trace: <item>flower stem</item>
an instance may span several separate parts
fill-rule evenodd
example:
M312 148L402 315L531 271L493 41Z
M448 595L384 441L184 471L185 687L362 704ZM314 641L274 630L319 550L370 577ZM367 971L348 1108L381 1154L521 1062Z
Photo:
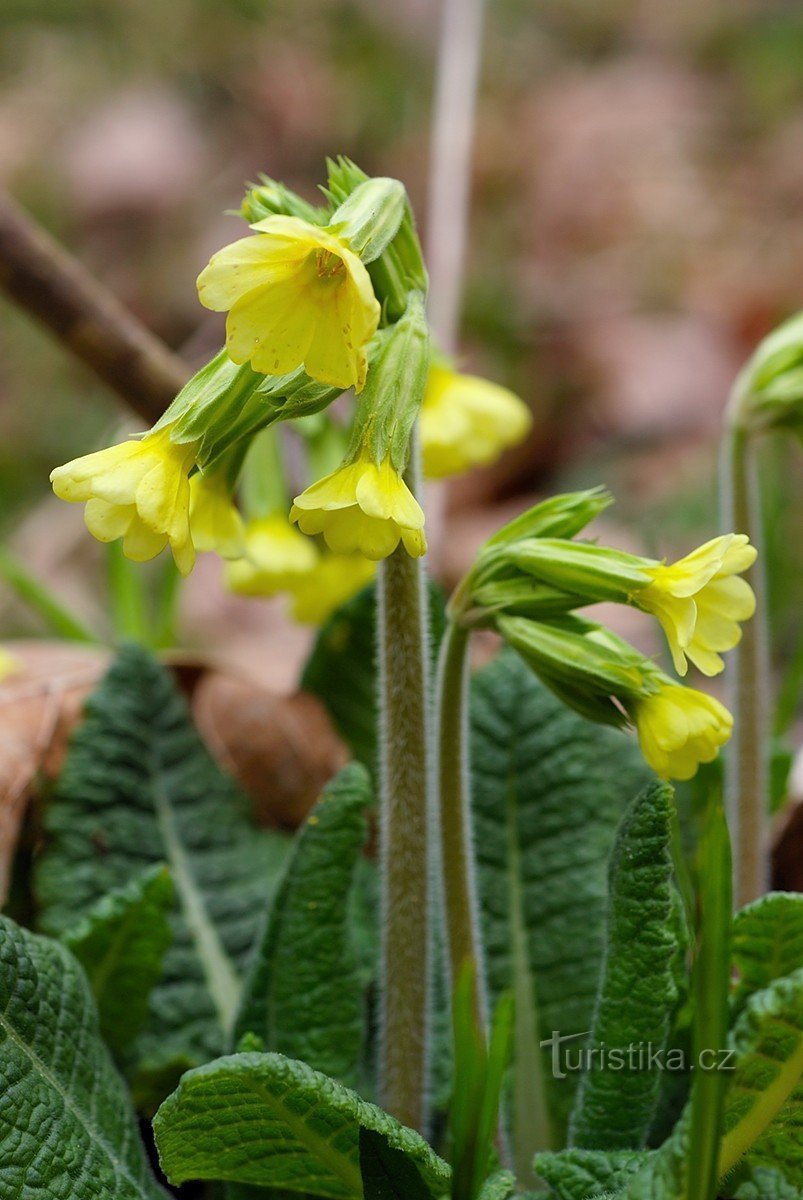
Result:
M467 959L473 961L475 968L472 974L473 1006L476 1018L484 1028L487 1022L487 1000L485 995L482 944L478 926L478 906L473 866L468 758L468 685L469 681L468 630L456 623L450 621L442 644L438 677L436 715L441 863L441 869L449 965L453 988L457 984Z
M431 946L430 921L428 695L428 613L423 560L412 558L401 545L382 565L379 573L378 646L380 672L382 925L379 1092L383 1106L405 1125L422 1131L426 1118L428 1022Z
M768 877L769 843L768 832L768 766L766 750L769 733L769 673L764 612L761 512L752 442L749 431L736 419L726 428L723 461L723 513L725 528L747 534L759 550L759 559L748 576L757 596L757 613L744 627L741 643L731 652L728 676L729 703L734 715L734 736L726 762L726 800L734 847L734 900L739 908L766 892Z

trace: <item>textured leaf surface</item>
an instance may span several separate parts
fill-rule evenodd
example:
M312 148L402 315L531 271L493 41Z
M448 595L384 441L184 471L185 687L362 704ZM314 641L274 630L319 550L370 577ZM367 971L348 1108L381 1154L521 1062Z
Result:
M525 1148L516 1160L520 1178L535 1151L559 1143L578 1077L570 1073L562 1079L551 1079L549 1050L538 1051L538 1043L556 1030L566 1036L590 1031L604 947L608 859L622 813L651 778L636 748L622 734L589 724L561 705L513 654L505 653L475 676L472 700L475 840L490 989L494 997L511 987L517 996L514 1061L522 1062L522 1045L529 1039L531 1056L514 1085L514 1097L541 1072L545 1082L552 1123L552 1135L538 1136L531 1111L513 1111L514 1140Z
M356 758L374 772L377 752L376 696L376 587L372 584L336 611L320 632L301 679L301 688L317 695L327 708L338 731ZM445 621L443 594L436 584L430 583L431 642L435 653L442 635Z
M0 1196L14 1200L164 1200L165 1194L155 1181L148 1166L128 1093L101 1039L95 1006L82 968L63 945L29 933L0 916Z
M774 981L803 967L803 893L778 892L761 897L737 913L734 919L732 946L733 961L739 975L735 998L739 1006L751 995Z
M415 1163L401 1150L391 1146L383 1135L363 1126L359 1132L359 1160L365 1200L429 1200L430 1193L423 1181Z
M512 1172L505 1170L500 1170L489 1176L482 1186L478 1196L478 1200L506 1200L516 1192L516 1179Z
M612 1062L612 1051L619 1050L624 1056L634 1044L662 1052L667 1042L677 998L674 965L679 950L673 925L672 864L669 848L672 790L667 784L650 784L638 797L622 822L611 858L605 959L589 1044L591 1048L603 1047L608 1067L595 1065L582 1076L570 1125L572 1144L581 1147L612 1150L644 1148L652 1121L661 1080L660 1071Z
M372 799L371 779L363 766L355 763L343 769L327 788L299 833L272 905L266 930L244 989L242 1007L236 1023L235 1040L249 1032L257 1033L267 1048L307 1062L310 1066L351 1086L356 1084L365 1031L365 983L355 942L352 918L354 874L367 834L365 811Z
M64 941L85 969L98 1010L101 1033L104 1040L116 1056L120 1056L145 1025L151 992L161 975L164 956L172 936L168 915L174 890L166 867L158 866L149 870L125 887L104 897L79 924L65 934Z
M623 1186L626 1182L647 1160L648 1155L638 1151L615 1151L607 1152L596 1150L570 1149L554 1153L541 1154L537 1157L536 1168L538 1176L550 1185L559 1200L578 1200L607 1195Z
M720 1173L730 1170L748 1153L750 1166L777 1169L791 1182L803 1182L803 969L780 979L750 999L733 1032L738 1064L728 1087L720 1162Z
M60 934L86 915L104 895L129 883L151 865L167 863L176 894L171 913L172 941L165 955L163 977L152 993L148 1023L137 1045L141 1065L154 1073L163 1071L167 1091L175 1082L174 1065L206 1061L223 1049L239 1003L240 973L252 948L256 925L285 852L286 839L254 829L246 818L244 802L232 781L217 768L201 743L169 673L140 648L126 646L87 705L85 721L76 734L45 821L49 843L37 870L36 882L45 930Z
M367 1128L382 1136L390 1147L402 1151L417 1170L431 1196L438 1197L449 1189L450 1169L417 1133L401 1125L380 1109L363 1101L354 1093L303 1064L276 1054L242 1054L226 1057L187 1073L156 1115L154 1128L162 1165L171 1182L180 1183L190 1179L219 1179L312 1194L337 1200L362 1196L359 1154L359 1129Z

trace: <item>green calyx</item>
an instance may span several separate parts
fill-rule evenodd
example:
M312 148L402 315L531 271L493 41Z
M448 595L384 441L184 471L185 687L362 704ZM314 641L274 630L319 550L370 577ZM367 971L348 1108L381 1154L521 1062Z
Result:
M413 293L402 318L377 336L377 348L370 361L366 384L359 398L348 459L352 461L367 450L377 465L389 457L395 469L401 472L407 467L413 426L422 404L428 376L430 339L421 293Z
M740 373L733 391L729 415L732 424L737 427L754 428L790 427L798 433L803 429L803 313L798 313L783 323L761 342Z

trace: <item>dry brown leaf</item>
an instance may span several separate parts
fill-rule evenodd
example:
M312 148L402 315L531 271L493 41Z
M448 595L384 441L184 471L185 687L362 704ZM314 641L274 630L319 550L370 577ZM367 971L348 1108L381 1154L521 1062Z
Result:
M312 696L301 693L288 697L278 696L247 680L218 673L209 673L197 683L193 698L193 711L201 734L222 765L236 777L253 801L255 817L259 823L294 828L303 820L328 780L348 759L347 749L337 736L321 704Z
M59 771L70 732L77 720L84 700L105 670L110 655L102 649L57 642L14 642L13 657L18 666L0 685L0 905L5 901L10 881L10 870L20 831L35 780L41 774L51 778Z

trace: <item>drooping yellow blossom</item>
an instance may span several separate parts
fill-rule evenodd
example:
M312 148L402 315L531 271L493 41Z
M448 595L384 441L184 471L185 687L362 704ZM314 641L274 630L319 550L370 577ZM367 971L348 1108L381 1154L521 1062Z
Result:
M388 456L378 465L364 452L354 461L343 465L308 488L295 499L290 516L308 536L322 533L330 548L337 554L358 553L376 562L392 554L401 540L411 557L419 557L426 552L423 511Z
M378 328L380 310L368 272L359 257L334 233L293 216L270 216L252 226L255 235L237 241L217 252L198 278L198 293L202 304L216 311L228 311L226 351L235 363L250 362L254 370L269 375L284 375L303 365L309 377L334 387L362 389L367 371L366 346Z
M213 551L224 558L233 560L241 558L245 552L245 531L242 517L233 502L224 472L217 472L209 477L199 472L190 478L190 526L195 549L202 552Z
M177 444L171 440L168 426L145 435L141 440L131 440L79 458L55 469L50 477L55 494L62 499L85 504L85 521L90 532L101 542L110 542L122 537L124 554L135 561L145 561L158 555L169 543L178 569L186 576L193 569L195 554L189 523L190 486L188 476L195 459L196 443Z
M424 472L430 478L439 478L460 473L472 467L491 464L506 449L522 441L532 426L532 416L526 405L509 390L479 377L458 373L443 365L434 362L430 368L420 421Z
M633 594L634 603L657 616L667 636L675 667L680 675L685 675L689 659L706 675L712 676L722 671L724 664L719 652L731 650L741 638L740 622L749 619L755 611L755 596L749 584L738 576L755 562L756 551L744 534L729 534L715 538L674 564L657 566L647 571L653 581Z
M646 761L664 779L688 780L695 774L700 763L712 761L731 735L733 718L723 705L706 693L668 682L657 693L643 697L635 703L635 720L640 745Z
M245 530L245 556L227 565L226 580L230 589L242 595L268 596L294 588L298 582L314 570L320 555L315 545L294 528L283 513L276 513L250 521Z
M326 553L321 555L313 570L299 579L292 589L292 615L301 624L322 625L333 612L363 588L372 579L376 569L375 563L358 554L344 555Z

